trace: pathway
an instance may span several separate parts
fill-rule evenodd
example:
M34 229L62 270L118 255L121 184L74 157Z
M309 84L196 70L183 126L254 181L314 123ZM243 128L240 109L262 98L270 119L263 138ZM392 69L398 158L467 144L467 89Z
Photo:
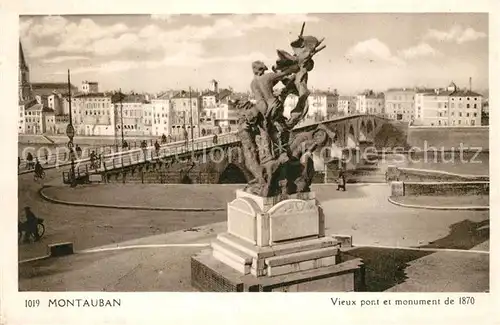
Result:
M47 214L47 237L34 249L29 245L26 253L21 245L20 252L21 259L37 256L49 242L72 241L77 249L121 247L133 245L150 245L146 248L136 248L80 254L64 258L47 260L20 266L20 290L79 290L134 291L193 291L190 285L190 256L204 248L190 244L208 244L217 234L225 230L226 212L194 213L115 210L109 209L77 207L51 204L41 200L36 194L37 187L31 182L21 181L20 188L24 200L31 203L41 215ZM371 185L349 185L347 192L337 192L333 185L317 185L313 187L325 211L327 234L352 234L355 248L348 253L364 258L367 263L367 277L370 281L369 289L377 291L483 291L489 288L489 256L485 254L450 252L419 252L395 249L394 247L414 247L489 250L489 213L485 211L432 211L401 208L388 203L389 188L386 184ZM140 203L147 195L131 195L145 189L124 184L121 189L115 188L118 194L128 191L131 203ZM182 185L150 186L152 193L162 191L173 198ZM217 197L230 197L235 187L211 185L217 189ZM93 194L94 200L101 197L100 190L89 186L87 195ZM200 202L193 193L192 206ZM370 247L364 248L358 246L389 246L390 248ZM82 187L74 190L83 193L87 188ZM454 268L453 277L449 276L450 268ZM182 246L165 246L165 244L174 244ZM106 185L102 185L104 194ZM150 247L157 244L161 247Z

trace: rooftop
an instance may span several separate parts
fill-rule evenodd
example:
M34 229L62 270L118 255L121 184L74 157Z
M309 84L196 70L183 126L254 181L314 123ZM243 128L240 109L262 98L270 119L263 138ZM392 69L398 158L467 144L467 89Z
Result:
M204 91L202 94L202 96L216 96L219 94L213 91L209 90L208 91Z
M32 83L32 89L34 90L39 89L43 89L60 90L58 91L63 90L67 91L68 87L68 84L63 82L45 82L41 83ZM71 84L72 91L73 90L79 89L77 87Z
M362 96L366 96L366 98L384 98L384 93L377 93L372 90L366 90L359 95Z
M336 96L337 94L331 91L316 90L312 92L311 91L311 96Z
M170 99L171 96L169 92L164 92L166 93L163 93L157 96L158 97L153 99L162 100L166 100Z
M43 107L42 111L48 113L55 113L55 111L51 108L47 107Z
M221 89L219 93L219 98L217 98L221 101L227 98L228 99L232 99L234 100L239 98L231 98L234 94L235 95L231 90L227 89Z
M38 102L34 98L32 99L21 101L19 101L19 105L22 106L20 105L25 105L27 109L29 107L30 107Z
M416 92L416 88L389 88L386 92L386 93L391 92L403 92L414 93Z
M26 111L40 111L44 109L42 108L44 108L42 104L37 104L39 103L35 104L27 108L26 107Z
M73 96L75 98L82 98L99 97L112 97L104 93L98 92L96 93L79 93Z
M187 98L193 98L193 99L198 97L198 92L192 90L191 92L183 90L179 92L178 92L172 96L172 99Z
M428 92L424 93L424 96L439 96L460 97L482 97L482 95L473 91L467 90L463 90L457 89L459 90L451 91L445 90L441 90L437 92L433 89L432 92Z
M129 95L125 95L125 96L122 100L123 103L143 103L147 102L146 99L147 98L143 95L135 94L131 94Z
M434 93L435 91L435 89L431 88L416 88L416 92L419 93Z

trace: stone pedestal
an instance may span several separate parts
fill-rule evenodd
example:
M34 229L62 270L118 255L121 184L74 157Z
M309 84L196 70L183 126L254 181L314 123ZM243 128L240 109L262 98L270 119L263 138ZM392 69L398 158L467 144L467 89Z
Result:
M235 193L237 198L228 204L228 229L226 233L219 234L213 242L210 249L192 257L191 267L193 285L203 291L362 291L364 284L364 267L362 261L358 259L347 260L342 258L340 249L341 242L334 237L324 237L324 214L313 192L302 193L272 197L261 197L239 190Z

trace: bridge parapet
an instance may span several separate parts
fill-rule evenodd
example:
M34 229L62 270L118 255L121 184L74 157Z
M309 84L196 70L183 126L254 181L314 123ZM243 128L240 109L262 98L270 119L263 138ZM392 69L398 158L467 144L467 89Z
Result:
M85 180L91 174L103 174L115 171L122 171L126 169L135 169L138 165L159 164L180 160L192 161L199 156L209 157L213 159L217 152L231 155L229 148L240 147L240 142L235 131L219 137L217 143L213 143L211 136L196 139L192 142L181 141L162 146L158 152L151 146L144 149L137 149L104 155L100 159L99 163L91 166L89 160L80 165L76 172ZM301 132L315 129L320 125L327 131L330 145L336 144L339 148L356 148L360 146L360 142L371 141L377 131L388 119L373 115L351 115L307 125L301 125L295 128L293 132ZM230 164L235 164L247 173L240 153L221 160L216 169L220 172ZM65 180L70 173L66 172L62 174ZM236 155L239 161L233 161Z

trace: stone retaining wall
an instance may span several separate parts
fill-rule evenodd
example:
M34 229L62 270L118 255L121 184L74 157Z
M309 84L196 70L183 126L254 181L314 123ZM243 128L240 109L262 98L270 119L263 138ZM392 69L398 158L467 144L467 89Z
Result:
M481 195L489 195L489 182L391 182L391 196L407 196L414 195L412 196L424 195L431 196L429 195L442 196Z
M390 166L387 168L386 181L419 182L433 181L448 182L489 182L489 176L483 175L463 175L457 174L441 171L398 167L394 166Z

